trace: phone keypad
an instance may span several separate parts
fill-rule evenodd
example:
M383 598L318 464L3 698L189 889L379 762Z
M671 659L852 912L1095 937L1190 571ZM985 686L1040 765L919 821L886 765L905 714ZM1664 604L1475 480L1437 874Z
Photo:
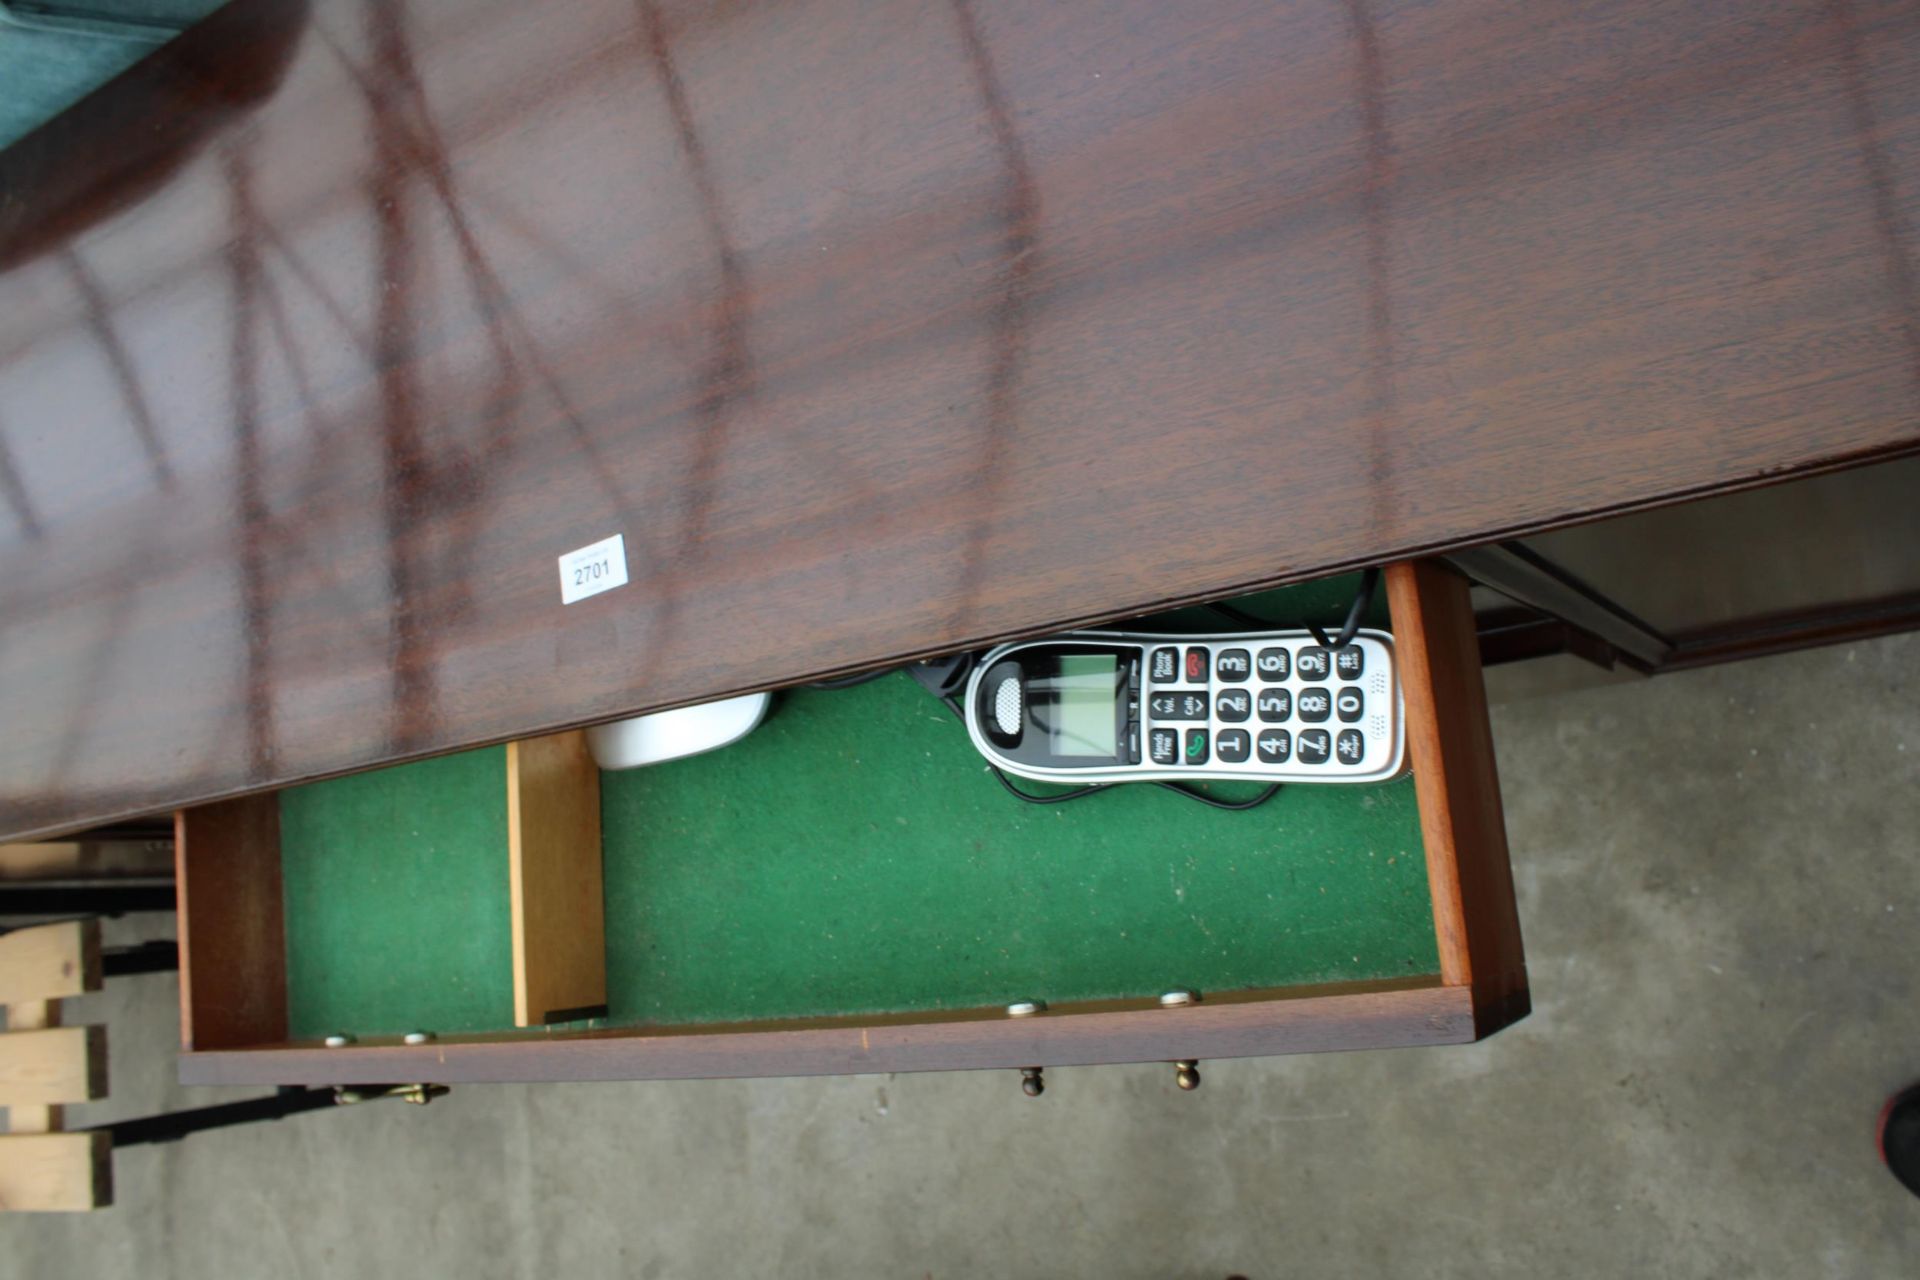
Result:
M1138 759L1141 745L1148 763L1157 768L1239 767L1256 773L1269 769L1306 781L1323 774L1329 782L1386 768L1392 758L1381 753L1394 742L1391 655L1376 637L1333 648L1290 633L1283 641L1235 643L1229 638L1219 645L1145 643L1144 665L1148 686L1142 699L1144 740L1129 742L1129 754Z

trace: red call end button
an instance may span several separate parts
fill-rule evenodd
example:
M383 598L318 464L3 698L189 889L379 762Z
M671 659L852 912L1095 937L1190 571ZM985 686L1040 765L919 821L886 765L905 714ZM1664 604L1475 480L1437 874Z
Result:
M1188 682L1202 683L1207 681L1209 669L1209 652L1203 648L1194 647L1187 649L1185 656L1185 677Z

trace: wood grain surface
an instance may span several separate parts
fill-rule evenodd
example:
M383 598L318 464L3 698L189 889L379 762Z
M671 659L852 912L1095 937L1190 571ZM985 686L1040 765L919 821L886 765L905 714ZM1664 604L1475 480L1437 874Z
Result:
M86 1132L14 1134L0 1135L0 1211L81 1212L112 1204L112 1162L111 1135L103 1131Z
M175 848L182 1046L184 1050L226 1048L283 1039L288 1031L285 925L278 796L264 794L184 810L177 817Z
M0 936L0 1005L57 1000L99 990L102 982L101 926L97 919L52 922L16 928Z
M11 1107L15 1105L44 1106L78 1103L105 1097L107 1088L107 1059L106 1028L98 1025L66 1027L56 1026L0 1032L0 1106Z
M1434 560L1388 565L1385 574L1407 711L1407 749L1417 788L1442 981L1471 989L1477 1033L1488 1036L1531 1010L1524 951L1468 580Z
M179 1060L182 1084L356 1083L369 1081L455 1083L750 1077L1063 1066L1221 1058L1465 1043L1476 1038L1472 997L1467 988L1432 985L1430 978L1243 993L1174 1010L1132 1002L1056 1009L1038 1017L1014 1019L997 1010L952 1014L650 1030L559 1032L544 1036L450 1036L420 1047L383 1039L332 1050L306 1043L184 1053Z
M600 777L583 732L576 731L509 743L506 748L507 852L511 916L514 1022L519 1027L604 1015L607 1002L607 960L602 863Z
M1884 0L1389 3L1385 0L945 0L577 0L562 7L491 0L240 0L0 157L0 837L35 834L1052 628L1920 448L1920 5ZM629 585L562 607L555 557L624 533Z

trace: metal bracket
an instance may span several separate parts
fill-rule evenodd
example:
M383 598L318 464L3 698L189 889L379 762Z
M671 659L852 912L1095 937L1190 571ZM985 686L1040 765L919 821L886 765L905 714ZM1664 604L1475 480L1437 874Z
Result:
M1639 668L1648 671L1660 666L1674 649L1672 640L1556 563L1520 543L1507 542L1452 553L1444 558L1469 579L1598 639Z

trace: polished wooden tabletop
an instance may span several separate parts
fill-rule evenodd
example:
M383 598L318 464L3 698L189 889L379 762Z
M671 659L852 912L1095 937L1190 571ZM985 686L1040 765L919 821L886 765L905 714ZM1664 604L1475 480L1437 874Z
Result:
M1848 0L1389 3L1385 0L794 0L315 0L241 0L0 157L0 835L44 832L1501 536L1920 447L1920 5ZM564 605L557 556L623 534L628 584Z

